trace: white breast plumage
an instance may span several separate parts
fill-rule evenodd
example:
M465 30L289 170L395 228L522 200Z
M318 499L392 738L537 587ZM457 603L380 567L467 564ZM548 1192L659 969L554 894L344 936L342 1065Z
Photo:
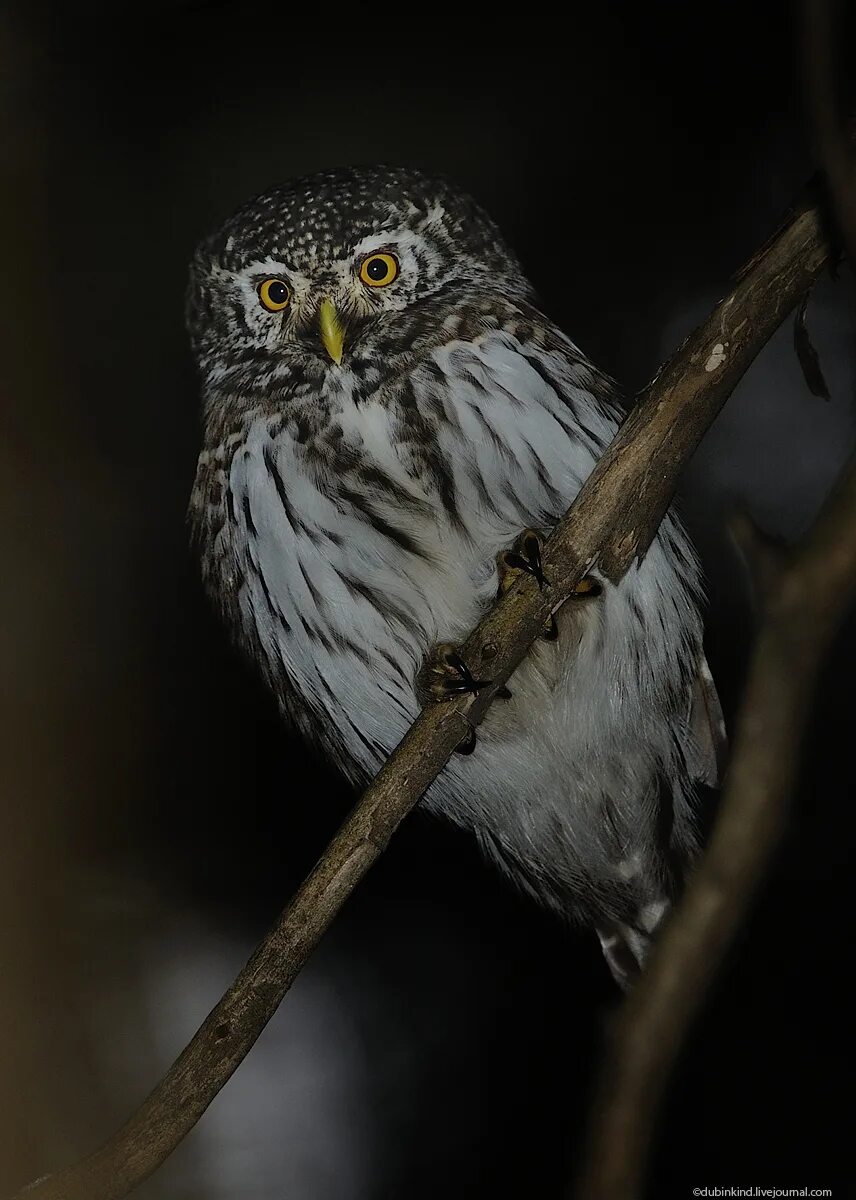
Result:
M496 592L495 558L524 526L549 526L571 501L615 428L615 416L585 387L587 365L517 345L508 334L494 333L474 343L451 343L415 367L401 393L357 400L347 387L336 391L336 461L328 462L307 450L284 420L257 415L231 463L232 537L243 580L239 595L242 623L263 650L270 674L311 713L305 724L336 754L351 777L361 779L376 771L418 712L413 678L431 645L463 639ZM609 895L608 879L652 859L653 825L638 812L652 809L665 779L672 791L674 838L685 852L693 843L688 760L699 752L690 726L694 673L701 656L697 562L678 524L669 516L644 562L582 612L572 604L560 612L560 641L537 646L511 679L512 701L494 703L480 732L477 754L454 762L426 796L426 803L476 830L489 852L516 875L522 861L524 882L560 909L580 876ZM419 430L432 432L456 501L446 503L434 472L414 470L414 447L406 432L417 416ZM661 904L656 888L645 885L646 905Z

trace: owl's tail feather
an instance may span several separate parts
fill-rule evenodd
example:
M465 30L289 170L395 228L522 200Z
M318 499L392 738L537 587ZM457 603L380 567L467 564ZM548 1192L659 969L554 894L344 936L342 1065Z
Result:
M671 906L669 900L664 896L647 904L637 913L633 922L615 922L598 924L596 930L605 959L615 980L624 991L628 990L644 968L649 952L657 933Z
M679 890L671 873L663 870L649 878L641 868L641 856L635 856L621 863L624 890L619 904L615 890L609 895L598 893L592 881L589 896L595 896L585 907L576 903L572 894L543 870L533 870L532 861L523 859L509 848L500 834L481 826L475 829L483 850L508 876L520 890L561 917L576 925L584 924L596 930L605 959L615 980L623 990L628 990L643 969L651 946L672 904L671 896Z

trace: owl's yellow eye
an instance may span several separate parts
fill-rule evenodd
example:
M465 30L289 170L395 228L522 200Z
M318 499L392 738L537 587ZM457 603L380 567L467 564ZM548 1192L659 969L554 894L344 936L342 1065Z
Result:
M384 287L391 283L397 276L399 272L399 264L395 256L389 253L383 252L371 254L364 258L360 266L359 275L361 281L371 287Z
M283 280L276 278L268 278L259 285L258 292L261 303L269 312L280 312L288 306L291 298L290 288Z

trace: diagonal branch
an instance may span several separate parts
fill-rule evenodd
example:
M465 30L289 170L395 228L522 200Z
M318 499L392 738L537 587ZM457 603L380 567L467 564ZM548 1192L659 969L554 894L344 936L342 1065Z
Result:
M826 264L829 256L817 210L806 202L743 270L733 290L665 365L643 394L545 547L544 568L552 583L542 594L528 579L517 582L489 611L463 646L463 656L477 676L495 681L477 696L431 707L423 711L365 793L268 935L168 1072L126 1124L92 1156L25 1189L26 1200L118 1200L147 1178L181 1142L244 1058L341 906L387 845L392 834L439 772L542 630L545 622L595 562L615 582L647 549L676 488L679 473L755 356Z

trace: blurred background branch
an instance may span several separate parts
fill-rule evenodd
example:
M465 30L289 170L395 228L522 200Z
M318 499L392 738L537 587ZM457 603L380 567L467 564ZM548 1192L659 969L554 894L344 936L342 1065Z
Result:
M591 1131L578 1187L572 1193L581 1200L638 1200L645 1192L645 1172L666 1089L693 1022L765 876L786 827L799 777L800 755L824 658L856 595L856 459L850 459L810 534L796 550L786 554L741 514L736 528L764 615L740 712L726 784L712 837L687 892L660 937L646 972L613 1021L593 1106ZM808 105L835 224L852 262L856 264L856 113L841 111L842 78L838 48L843 44L842 6L834 0L803 0L800 45Z
M856 264L856 114L845 86L845 74L842 68L844 58L853 48L848 46L843 0L803 0L800 6L801 24L798 50L802 57L805 96L818 157L828 182L834 217L851 262Z
M765 617L753 658L713 837L683 898L659 938L648 967L614 1019L593 1111L593 1129L578 1194L580 1200L636 1200L644 1194L645 1169L665 1090L690 1027L757 890L785 828L798 775L801 746L823 660L856 593L856 460L850 462L806 542L783 563L764 600Z

